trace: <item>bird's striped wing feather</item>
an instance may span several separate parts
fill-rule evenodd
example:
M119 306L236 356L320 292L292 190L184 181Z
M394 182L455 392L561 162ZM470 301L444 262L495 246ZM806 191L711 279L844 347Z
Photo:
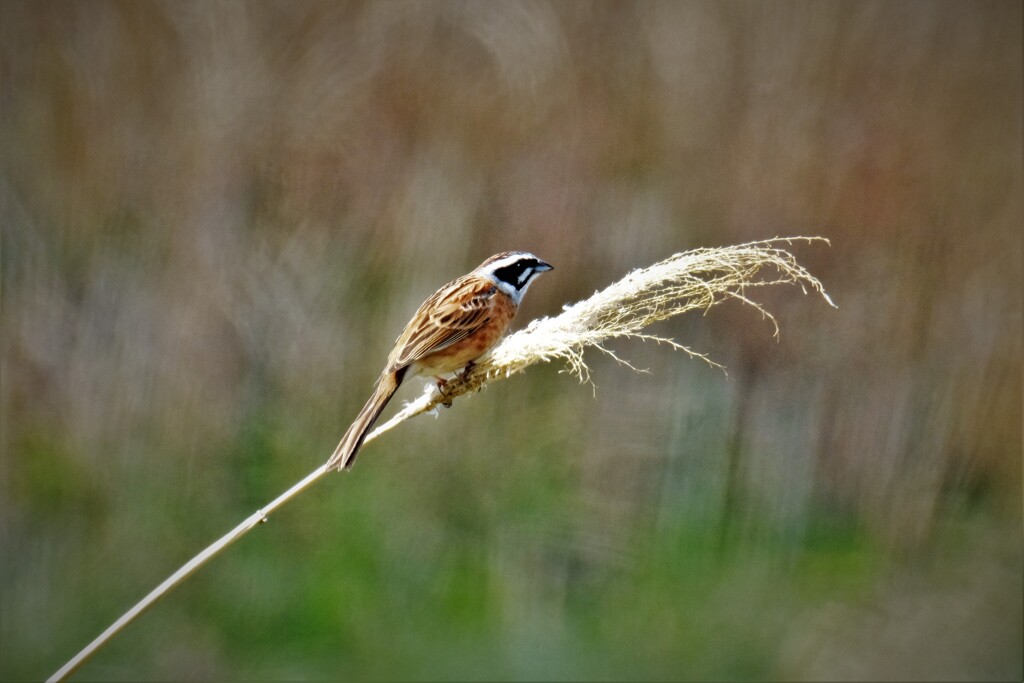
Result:
M467 275L452 282L439 290L422 304L397 340L389 362L390 371L399 369L462 340L488 323L491 316L490 300L497 288L488 280L472 275Z

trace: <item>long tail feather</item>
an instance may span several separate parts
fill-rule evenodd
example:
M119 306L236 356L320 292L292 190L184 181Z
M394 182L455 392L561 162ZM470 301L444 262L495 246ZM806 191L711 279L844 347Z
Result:
M333 454L327 462L327 467L339 470L351 468L360 447L369 431L398 388L403 373L385 373L380 378L373 394L364 406L344 435Z

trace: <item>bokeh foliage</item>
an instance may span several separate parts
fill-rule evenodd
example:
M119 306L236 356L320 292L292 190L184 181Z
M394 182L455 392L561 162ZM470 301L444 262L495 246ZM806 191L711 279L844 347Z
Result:
M1022 7L1014 2L616 3L3 2L0 6L0 208L2 287L2 589L0 678L45 677L177 566L323 460L364 400L395 335L426 294L500 249L529 248L557 266L529 291L522 319L553 312L627 272L684 249L790 234L823 234L833 247L799 247L799 259L826 283L838 312L790 288L758 293L783 328L777 344L767 324L739 305L665 324L665 332L728 366L729 376L660 347L626 344L615 349L651 374L637 375L603 358L590 358L597 394L546 366L492 388L434 419L419 418L368 447L353 472L319 484L137 622L80 673L83 680L370 678L832 679L1021 678Z

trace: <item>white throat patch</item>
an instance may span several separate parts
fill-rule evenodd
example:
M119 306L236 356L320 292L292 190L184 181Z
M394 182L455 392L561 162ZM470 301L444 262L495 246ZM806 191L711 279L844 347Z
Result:
M492 273L488 273L488 278L502 291L512 298L515 304L518 305L521 301L523 295L528 287L529 282L525 287L518 289L512 284L503 280L496 278Z

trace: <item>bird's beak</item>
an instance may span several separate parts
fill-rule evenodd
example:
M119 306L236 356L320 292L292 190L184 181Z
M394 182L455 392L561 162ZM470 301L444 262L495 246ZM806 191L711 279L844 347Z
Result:
M538 263L535 267L535 271L539 272L543 272L555 269L552 265L542 260L538 259Z

